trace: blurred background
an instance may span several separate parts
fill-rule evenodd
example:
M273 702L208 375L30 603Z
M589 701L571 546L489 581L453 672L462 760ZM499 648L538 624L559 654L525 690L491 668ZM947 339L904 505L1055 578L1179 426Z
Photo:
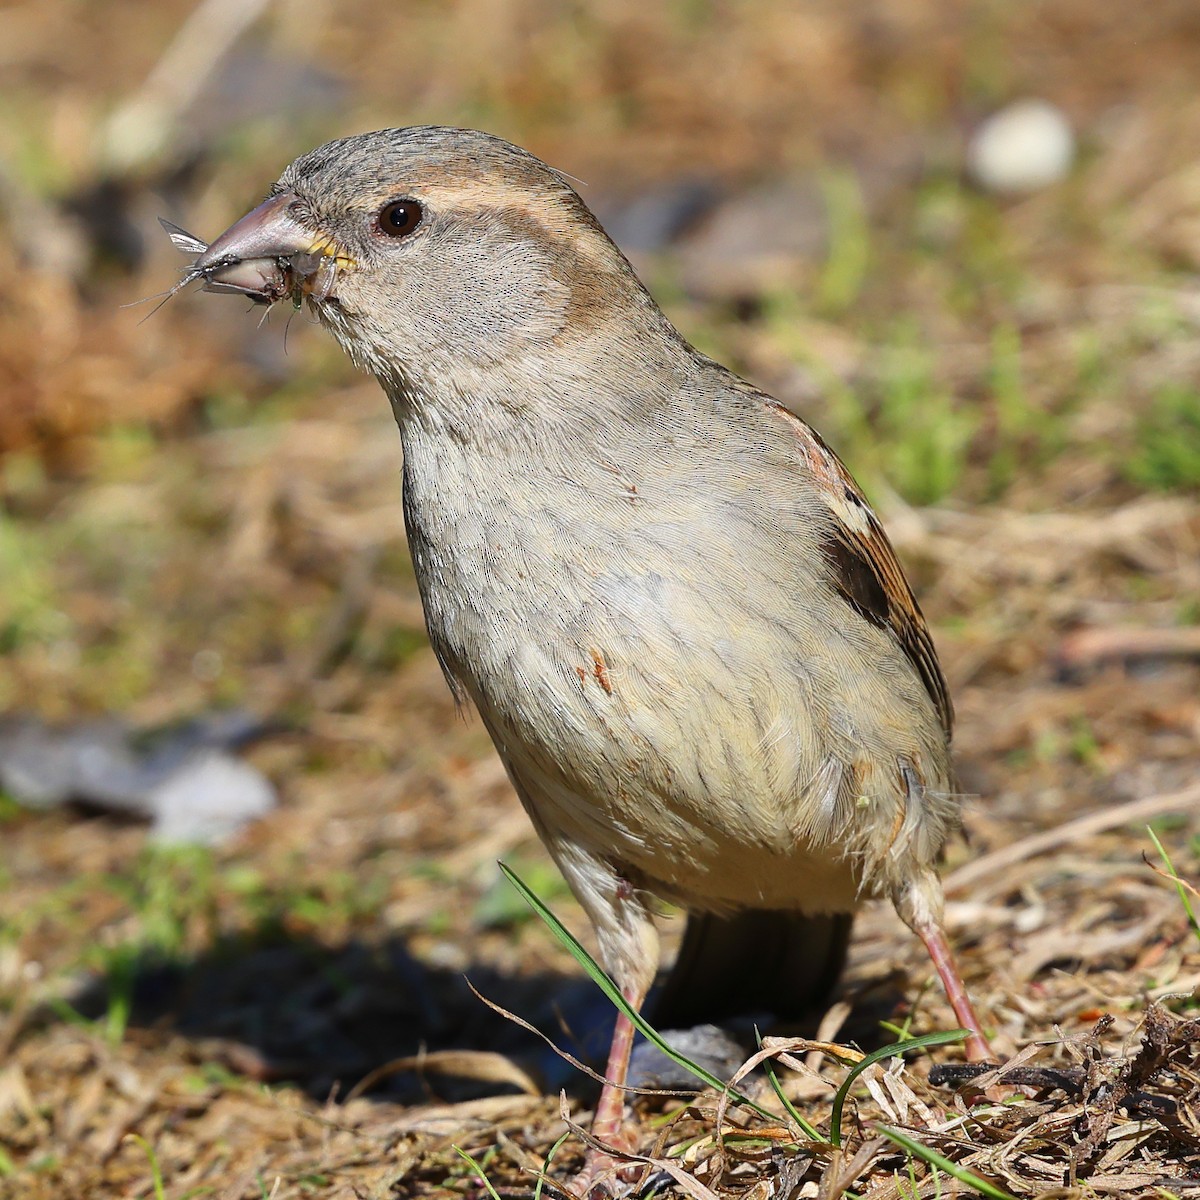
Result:
M258 200L292 157L332 137L393 124L470 124L513 140L569 174L689 340L801 410L838 450L881 510L931 621L961 717L957 741L972 849L951 847L951 868L1088 810L1191 786L1200 755L1200 8L1191 0L1114 7L1076 0L753 0L468 0L382 4L358 0L29 0L0 5L0 420L0 1196L148 1195L147 1139L174 1191L287 1196L416 1194L446 1174L447 1131L419 1117L506 1093L507 1110L470 1110L471 1120L529 1122L563 1078L526 1035L479 1005L461 978L548 1029L578 989L576 971L498 878L496 858L508 860L580 930L584 925L530 832L478 723L456 712L426 645L398 503L400 444L383 398L303 313L246 311L239 300L184 292L155 308L186 263L157 224L160 215L209 241ZM1094 1020L1098 996L1118 1001L1198 975L1163 889L1142 864L1143 826L1064 846L1053 862L951 892L950 924L1005 1047ZM882 911L865 917L850 976L860 1039L914 1002L926 969L910 938ZM341 1128L407 1128L406 1159L391 1145L385 1163L311 1119L391 1058L401 1064L337 1111ZM1185 872L1197 866L1189 818L1164 816L1157 827ZM412 1069L421 1047L505 1051L457 1060L448 1074ZM921 1030L950 1020L931 991L914 1013ZM586 1053L585 1028L556 1031Z

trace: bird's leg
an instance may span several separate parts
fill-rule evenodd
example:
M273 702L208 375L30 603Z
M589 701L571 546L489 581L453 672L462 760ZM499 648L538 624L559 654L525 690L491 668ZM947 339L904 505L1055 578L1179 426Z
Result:
M970 1062L996 1061L982 1030L982 1025L974 1009L946 936L942 917L944 900L940 882L933 870L927 868L894 895L894 902L898 913L908 926L920 937L928 952L959 1024L971 1032L965 1043L967 1057Z
M618 1150L633 1150L637 1140L624 1125L624 1089L634 1037L634 1023L622 1012L618 1012L604 1074L605 1080L593 1117L591 1133L597 1141ZM571 1189L579 1196L594 1200L610 1196L619 1184L632 1181L642 1169L636 1165L624 1164L610 1153L595 1146L589 1146L582 1169L570 1182ZM644 997L636 988L624 987L621 993L634 1008L640 1010Z
M659 942L654 920L643 893L631 884L611 862L571 842L546 836L547 845L594 927L602 964L630 1005L639 1011L654 978L659 960ZM618 1012L605 1071L605 1082L594 1114L592 1132L597 1141L617 1151L634 1148L636 1135L624 1127L624 1089L634 1037L634 1025L624 1013ZM581 1172L567 1184L574 1194L585 1197L604 1196L619 1183L623 1166L613 1154L589 1146Z
M622 1129L624 1118L624 1090L634 1038L634 1025L625 1012L618 1012L604 1074L605 1080L594 1114L592 1132L599 1141L619 1147L624 1139ZM622 988L622 994L635 1010L639 1010L644 999L635 988Z
M975 1063L994 1061L994 1055L982 1031L982 1027L959 971L941 922L915 925L914 930L924 943L941 981L947 997L960 1027L972 1031L964 1043L968 1061Z

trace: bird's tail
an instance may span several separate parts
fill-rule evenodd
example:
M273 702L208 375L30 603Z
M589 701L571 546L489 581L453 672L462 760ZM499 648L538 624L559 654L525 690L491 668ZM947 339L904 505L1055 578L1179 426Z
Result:
M685 1028L753 1013L770 1013L784 1023L811 1015L828 1001L844 966L853 914L803 914L792 911L750 910L723 916L702 913L690 915L679 954L651 1009L651 1018L659 1028Z

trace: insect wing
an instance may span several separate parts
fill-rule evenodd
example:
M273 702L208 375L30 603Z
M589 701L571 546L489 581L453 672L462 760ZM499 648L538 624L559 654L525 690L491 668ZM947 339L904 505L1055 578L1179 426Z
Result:
M159 222L169 237L175 248L181 252L192 255L198 255L207 250L209 244L163 218L159 217Z

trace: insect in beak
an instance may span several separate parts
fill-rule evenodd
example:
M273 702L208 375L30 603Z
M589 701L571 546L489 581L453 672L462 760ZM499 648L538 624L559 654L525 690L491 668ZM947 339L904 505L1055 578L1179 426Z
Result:
M305 296L318 303L333 299L338 273L352 262L327 237L315 236L292 216L291 208L296 196L283 192L262 203L210 244L160 217L160 222L176 248L196 259L167 297L196 280L202 280L205 290L245 295L255 302L269 305L288 297L298 310Z

